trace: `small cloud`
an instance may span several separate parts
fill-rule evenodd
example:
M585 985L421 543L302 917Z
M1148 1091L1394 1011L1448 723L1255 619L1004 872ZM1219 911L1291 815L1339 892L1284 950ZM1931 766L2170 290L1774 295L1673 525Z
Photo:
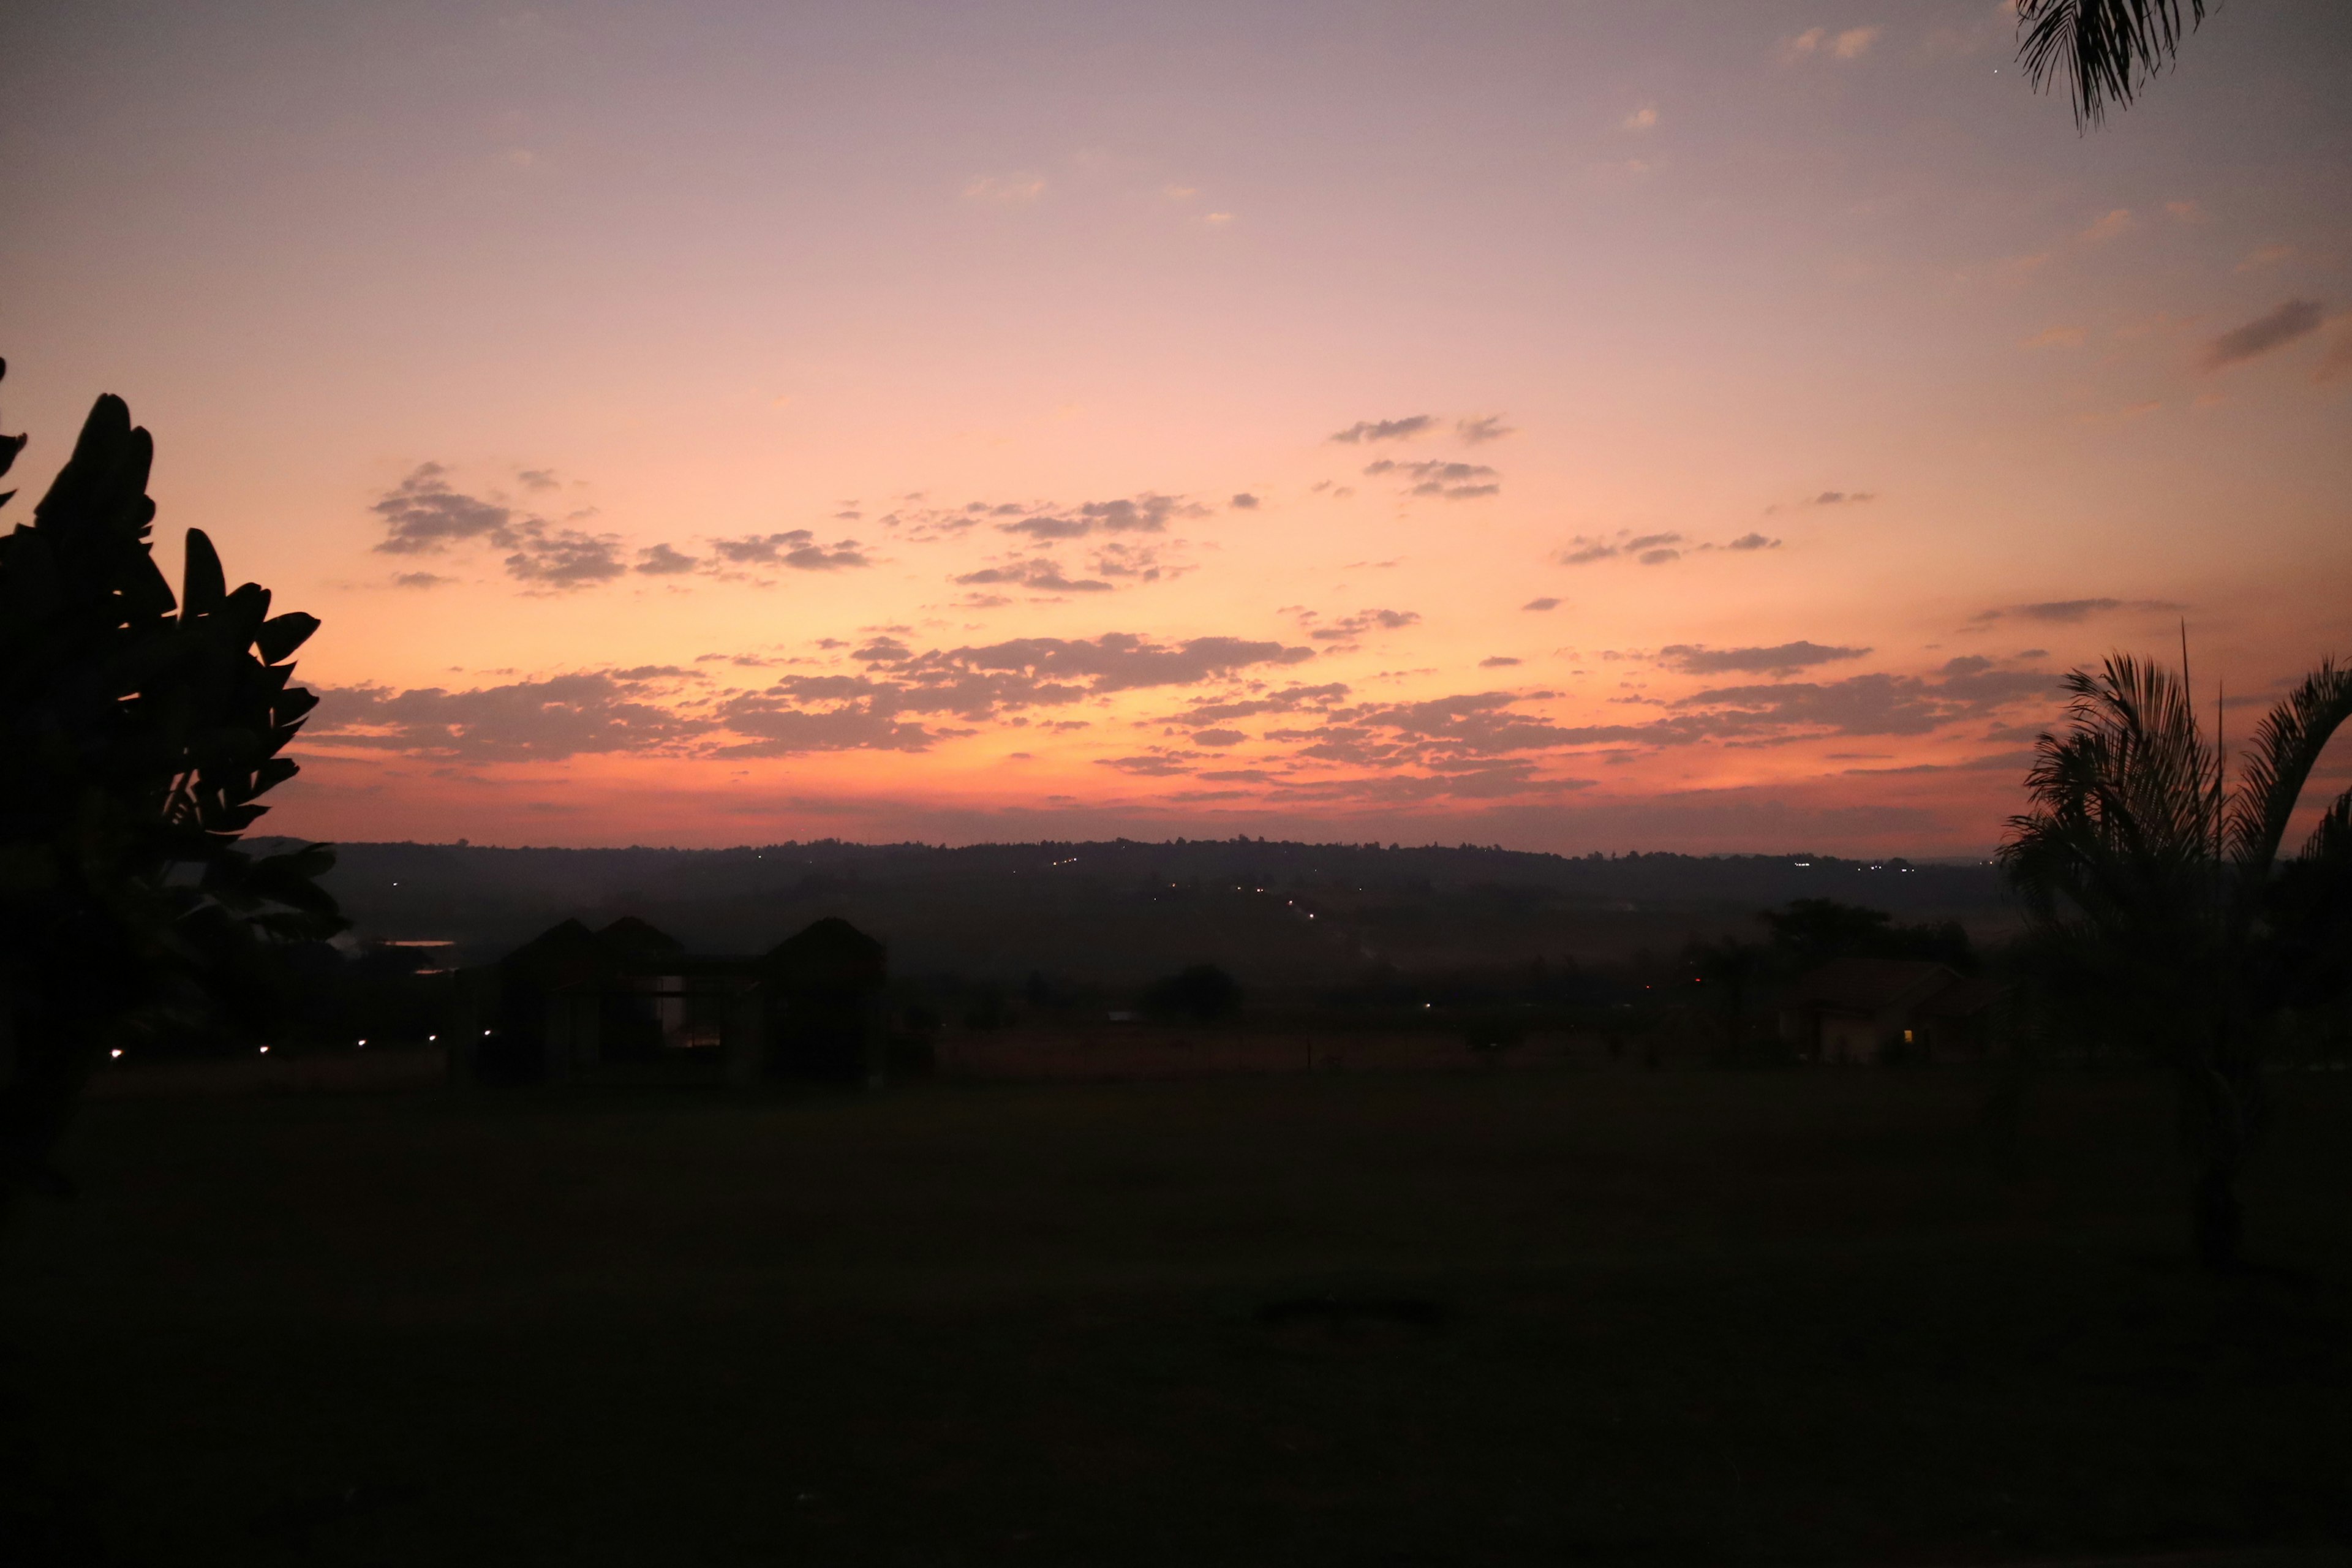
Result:
M1003 206L1019 206L1032 205L1041 198L1046 185L1040 176L1024 174L1013 176L976 176L966 182L961 192L962 199L969 203Z
M1521 665L1524 661L1519 658L1506 656L1491 656L1480 661L1479 668L1487 668L1515 667Z
M2284 244L2274 244L2255 249L2239 262L2234 270L2240 273L2246 273L2272 266L2293 258L2295 254L2294 247Z
M1522 605L1521 610L1528 612L1549 612L1558 607L1562 601L1559 597L1542 596L1532 600Z
M2129 231L2134 226L2133 215L2128 208L2117 208L2107 212L2076 235L2075 243L2083 245L2096 245L2114 239Z
M1504 438L1517 433L1515 429L1502 424L1503 415L1460 418L1455 423L1456 437L1464 445L1475 446Z
M1637 558L1640 563L1646 566L1653 566L1670 563L1680 558L1682 553L1681 550L1669 547L1660 547L1641 552Z
M558 488L559 482L551 469L520 469L518 474L519 480L528 489L541 490Z
M2174 201L2167 203L2164 209L2168 216L2175 221L2185 224L2200 224L2209 220L2198 203L2191 201Z
M640 574L653 575L667 575L682 574L693 571L698 563L698 559L683 554L665 542L639 550L639 559L634 570Z
M1201 222L1207 226L1218 228L1229 226L1235 221L1235 215L1229 212L1212 212L1202 216Z
M1621 122L1621 129L1629 132L1645 132L1655 127L1659 118L1655 108L1652 106L1643 106L1625 117Z
M1433 426L1436 422L1433 416L1416 415L1396 419L1360 422L1329 437L1331 442L1352 444L1404 439L1418 436Z
M2084 328L2069 326L2051 328L2021 341L2021 346L2031 348L2056 346L2070 347L2079 346L2085 341L2086 333Z
M2293 300L2259 318L2212 339L2200 356L2201 368L2210 372L2258 356L2320 330L2325 310L2317 301Z
M1862 504L1876 500L1876 492L1850 492L1835 490L1824 490L1809 499L1806 504L1822 506Z
M1232 496L1229 505L1235 510L1257 510L1260 505L1259 499L1252 493L1241 492Z
M1750 552L1780 548L1781 542L1756 531L1752 531L1728 542L1724 548L1737 552Z
M1171 184L1163 187L1163 196L1173 201L1184 201L1192 198L1199 194L1198 188L1175 184Z
M1198 731L1192 735L1192 741L1199 744L1213 747L1224 747L1236 744L1247 739L1245 732L1234 729L1216 728Z
M457 579L425 571L398 574L393 580L394 585L404 588L420 590L429 589L456 581Z
M1780 55L1784 63L1794 64L1816 56L1841 61L1853 61L1866 54L1882 32L1878 26L1864 26L1846 29L1833 34L1822 27L1816 26L1785 40L1780 47Z

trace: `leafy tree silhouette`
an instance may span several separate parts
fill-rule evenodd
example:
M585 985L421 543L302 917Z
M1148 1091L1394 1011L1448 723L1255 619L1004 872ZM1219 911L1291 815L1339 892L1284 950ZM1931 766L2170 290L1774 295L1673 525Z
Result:
M151 439L118 396L99 397L67 463L26 523L0 540L0 1204L23 1186L69 1191L48 1161L83 1082L106 1054L197 1027L266 1028L272 997L267 947L277 941L321 939L347 924L316 879L333 864L324 845L257 857L237 848L239 836L267 810L257 798L299 771L281 752L317 699L290 681L292 655L319 625L307 614L269 615L269 592L255 584L228 590L217 553L203 531L187 531L184 586L177 601L152 557ZM0 436L0 475L11 468L27 437Z

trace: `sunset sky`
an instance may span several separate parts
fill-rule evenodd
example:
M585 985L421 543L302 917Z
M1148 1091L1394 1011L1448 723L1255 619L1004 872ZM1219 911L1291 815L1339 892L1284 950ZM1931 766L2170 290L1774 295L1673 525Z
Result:
M158 551L175 577L184 530L207 529L231 569L324 620L301 672L326 698L268 827L320 837L584 845L1248 835L1591 848L1976 854L1996 842L2061 671L2117 647L2176 655L2185 617L2200 688L2253 700L2352 638L2352 29L2341 0L2230 0L2140 103L2090 135L2018 77L2008 10L1984 0L1848 3L664 5L96 4L19 15L0 68L0 427L34 437L16 472L37 493L95 394L119 392L157 438Z

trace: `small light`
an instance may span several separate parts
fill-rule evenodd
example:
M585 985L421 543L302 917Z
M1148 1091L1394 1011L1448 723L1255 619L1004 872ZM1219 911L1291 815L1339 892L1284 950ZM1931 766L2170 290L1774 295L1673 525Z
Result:
M437 1042L437 1034L428 1035L428 1043L434 1043Z
M120 1058L124 1054L122 1048L117 1047L111 1049L110 1053L110 1058Z
M259 1054L268 1054L270 1047L264 1045L258 1047Z
M483 1032L484 1037L488 1037L493 1032L488 1029L485 1029Z
M356 1044L360 1047L363 1048L368 1042L363 1037L357 1040Z

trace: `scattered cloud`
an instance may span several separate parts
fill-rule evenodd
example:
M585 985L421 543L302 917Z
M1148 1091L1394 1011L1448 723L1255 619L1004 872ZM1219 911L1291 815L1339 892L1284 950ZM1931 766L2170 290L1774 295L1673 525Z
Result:
M1520 666L1524 662L1520 658L1506 656L1490 656L1480 660L1479 668L1486 668L1513 667Z
M2258 270L2292 258L2296 254L2294 247L2284 244L2274 244L2260 247L2250 253L2238 263L2233 270L2243 273Z
M2323 305L2315 301L2293 299L2261 317L2219 335L2206 345L2200 356L2200 367L2210 372L2261 355L2320 330L2325 315Z
M1254 494L1246 492L1239 492L1232 496L1229 504L1234 510L1257 510L1260 506L1260 499Z
M1007 585L1050 593L1103 593L1112 591L1111 584L1093 578L1069 578L1058 563L1048 557L1040 556L954 576L950 581L961 586Z
M1766 535L1759 531L1752 531L1728 542L1723 548L1729 551L1743 552L1776 549L1781 547L1781 541Z
M1312 630L1308 634L1313 640L1351 644L1367 632L1377 630L1398 630L1419 623L1422 618L1418 612L1377 608L1368 608ZM1301 615L1302 623L1317 619L1312 611Z
M1455 435L1464 445L1475 446L1504 438L1517 433L1516 429L1503 424L1504 415L1481 416L1455 420Z
M1686 674L1710 674L1738 672L1787 675L1816 665L1861 658L1870 652L1870 648L1820 645L1801 640L1775 646L1710 649L1702 645L1673 645L1660 650L1661 660Z
M482 539L499 544L511 544L516 516L509 508L457 492L446 482L446 470L440 463L427 461L419 465L369 508L385 521L386 536L373 547L377 552L399 554L439 552L457 542Z
M534 520L519 526L516 548L501 562L510 576L546 591L566 591L622 576L627 569L618 558L619 537L612 534L592 534L576 529L547 527Z
M710 721L677 712L661 700L660 672L602 670L457 691L432 687L401 691L373 685L320 690L321 706L305 733L308 740L463 762L557 761L578 754L677 751L712 729Z
M1627 115L1620 123L1621 129L1629 132L1645 132L1657 126L1659 116L1654 107L1645 105Z
M1877 499L1876 492L1824 490L1808 499L1805 504L1820 506L1849 505L1868 503Z
M452 583L457 579L426 571L418 571L395 574L393 580L394 585L407 589L425 590Z
M2136 223L2128 208L2116 208L2103 215L2074 236L2074 243L2084 246L2102 244L2117 237L2129 231Z
M635 572L650 575L672 575L692 572L699 563L698 558L684 555L665 542L639 550Z
M1780 52L1784 63L1793 64L1814 58L1847 62L1860 58L1868 52L1883 30L1876 26L1859 26L1833 33L1817 26L1783 41Z
M1646 565L1663 564L1679 558L1685 537L1677 531L1634 535L1622 530L1615 539L1578 535L1553 556L1560 564L1580 565L1621 556L1633 558Z
M1450 500L1477 499L1498 494L1497 471L1489 466L1455 461L1430 460L1402 463L1391 459L1379 459L1362 470L1367 477L1398 474L1412 481L1407 493L1417 496L1433 496Z
M713 539L709 542L714 557L738 567L781 566L800 571L828 571L864 568L873 564L854 539L842 540L828 547L818 542L810 530L801 529L729 539Z
M1437 423L1433 416L1416 415L1401 418L1377 421L1360 421L1331 436L1328 440L1339 443L1354 444L1405 439L1419 436L1432 428Z
M2063 347L2078 347L2087 339L2085 330L2076 326L2052 327L2022 340L2021 346L2029 348L2058 346Z
M963 200L972 204L1001 206L1023 206L1035 204L1045 192L1045 181L1034 174L1004 176L980 175L967 181L961 193Z
M1541 596L1528 602L1521 606L1522 611L1534 612L1549 612L1558 607L1562 602L1559 598L1552 596Z

